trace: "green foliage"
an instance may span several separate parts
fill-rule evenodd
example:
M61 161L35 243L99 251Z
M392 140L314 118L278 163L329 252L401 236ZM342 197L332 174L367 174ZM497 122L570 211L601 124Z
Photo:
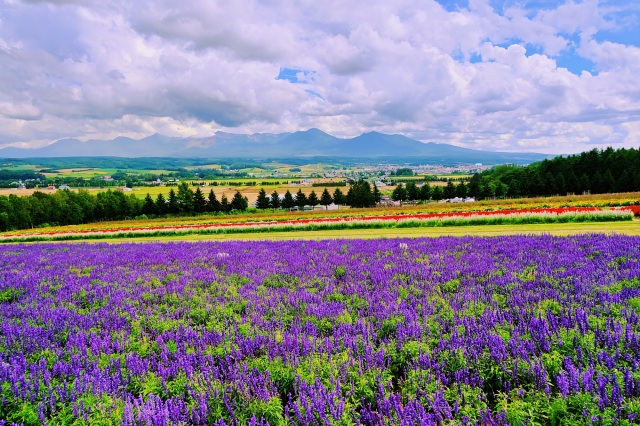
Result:
M615 150L610 147L603 150L596 149L576 155L560 156L522 167L510 166L498 166L474 176L469 187L469 195L479 198L501 197L544 196L591 193L629 192L640 190L640 170L637 166L640 162L640 151L634 148L627 149L623 148Z

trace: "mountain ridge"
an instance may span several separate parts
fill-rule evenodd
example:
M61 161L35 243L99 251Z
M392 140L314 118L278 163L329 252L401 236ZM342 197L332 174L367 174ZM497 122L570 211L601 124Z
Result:
M314 157L341 157L375 159L380 158L401 158L422 159L436 163L479 163L492 164L515 163L521 164L544 160L553 156L539 153L517 153L493 151L484 151L431 142L424 143L399 134L387 134L376 132L368 132L352 138L338 138L315 128L302 131L272 134L268 133L240 134L217 132L212 136L197 138L189 137L185 138L165 136L157 133L138 140L122 136L109 140L89 140L85 142L71 138L62 139L40 148L31 149L11 147L0 149L0 158L75 157L81 156L92 157L123 157L128 158L151 157L203 158L278 158Z

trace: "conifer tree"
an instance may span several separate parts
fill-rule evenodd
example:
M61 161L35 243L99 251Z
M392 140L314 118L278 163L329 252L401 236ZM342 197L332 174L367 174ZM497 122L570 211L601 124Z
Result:
M156 214L156 206L153 199L152 198L149 193L147 193L144 202L142 210L142 213L146 215L152 215Z
M333 201L333 200L327 188L325 187L321 195L320 202L320 204L326 207L326 206L330 205Z
M212 188L208 196L207 205L207 211L211 212L216 213L221 211L221 205L216 196Z
M295 201L295 205L296 205L300 208L298 209L303 209L306 204L307 206L308 202L306 195L305 195L300 188L296 194Z
M341 192L340 188L336 188L333 194L333 202L338 205L342 205L346 204L346 198L342 191Z
M177 214L179 211L178 201L177 196L173 188L171 188L168 197L168 213L173 214Z
M288 190L287 190L282 201L281 206L282 208L286 209L290 209L296 205L293 197L290 191Z
M243 196L240 192L236 190L236 192L233 197L231 203L231 208L234 210L245 211L248 207L248 202L247 198Z
M277 209L281 207L281 205L279 195L277 191L275 190L274 190L270 197L270 207L274 209Z
M270 201L268 197L264 188L261 188L258 194L258 195L256 203L256 207L259 209L268 209L270 206Z
M225 194L224 193L221 197L220 208L221 211L227 213L231 210L232 207L231 206Z
M158 215L163 215L167 213L168 211L168 207L167 202L165 198L161 192L157 197L155 203L156 210Z
M309 196L307 201L309 205L316 207L319 203L319 200L314 190L313 189Z
M194 193L193 198L193 208L195 213L201 213L205 212L206 208L206 201L200 187L198 187Z

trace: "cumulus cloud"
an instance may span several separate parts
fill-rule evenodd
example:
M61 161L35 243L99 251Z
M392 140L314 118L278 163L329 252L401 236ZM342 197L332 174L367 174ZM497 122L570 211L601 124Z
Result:
M151 134L205 136L219 130L250 133L293 131L316 127L341 137L374 130L474 148L565 153L609 145L636 146L640 119L640 42L637 38L640 10L633 0L570 0L555 2L505 1L499 8L490 0L470 0L465 8L430 0L372 1L365 7L355 0L299 1L292 0L183 2L153 0L101 2L62 0L0 0L0 144L38 145L64 137L111 138L119 135L142 137ZM282 70L300 70L300 76L283 78Z

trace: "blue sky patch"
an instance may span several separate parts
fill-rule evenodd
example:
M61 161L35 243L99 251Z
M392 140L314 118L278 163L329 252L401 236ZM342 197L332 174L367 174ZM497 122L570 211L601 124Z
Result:
M305 90L305 92L309 93L309 94L322 100L324 100L324 98L317 92L313 90Z
M275 80L284 80L288 81L292 83L297 83L306 84L311 80L314 73L313 71L296 68L290 68L284 67L279 69L281 70Z
M593 75L597 75L598 74L595 63L587 59L576 54L574 49L562 51L562 54L555 58L557 66L560 68L565 68L575 75L581 75L583 71L587 71Z
M464 8L468 8L469 4L468 0L438 0L436 1L448 11L451 12L457 11Z

